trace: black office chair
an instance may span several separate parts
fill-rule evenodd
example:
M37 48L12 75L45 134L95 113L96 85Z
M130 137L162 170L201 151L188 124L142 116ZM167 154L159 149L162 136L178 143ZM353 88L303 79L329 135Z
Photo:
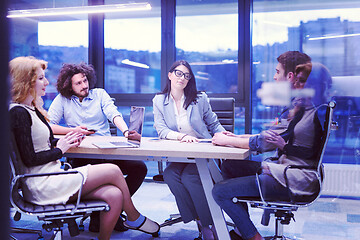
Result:
M73 174L81 174L80 172L71 169L67 171L51 173L33 174L23 174L21 171L23 164L13 135L11 132L10 151L10 156L9 160L13 178L12 179L10 197L10 201L16 212L14 218L15 221L19 221L22 213L33 216L37 216L38 220L46 222L42 226L45 230L49 232L53 229L53 234L51 239L62 239L62 227L67 223L70 235L71 236L75 236L79 234L78 226L75 220L89 214L94 211L108 211L110 208L107 202L91 200L80 201L80 199L82 186L79 191L79 196L76 203L47 205L36 205L25 200L22 194L22 180L26 178L48 176L52 175ZM42 235L40 230L35 230L33 233L39 234L39 239L42 239ZM15 229L14 232L19 232L19 229Z
M211 98L213 97L209 98L211 107L212 107L212 111L217 115L218 119L221 124L227 131L234 132L235 124L235 99L233 98Z
M211 107L213 112L217 114L218 119L222 126L228 131L234 132L234 128L235 124L234 122L235 102L234 98L209 98ZM212 177L215 182L222 180L220 169L220 164L221 160L217 159L209 159L209 164L208 164ZM165 222L160 225L160 227L169 226L182 221L180 214L171 214L169 218L165 220ZM159 175L155 175L154 178L155 181L164 181L162 175L163 169L162 162L158 162L159 171ZM199 237L195 238L195 240L202 240L202 234L199 227ZM235 226L231 222L230 225Z
M337 129L337 123L333 121L333 113L336 103L332 101L326 106L326 113L325 117L324 128L320 150L318 154L318 163L316 167L292 165L285 167L284 174L286 183L288 184L286 172L292 168L313 170L316 173L319 184L318 192L312 196L306 197L303 196L299 197L293 195L288 185L287 186L288 192L289 190L290 201L274 201L265 199L261 190L261 183L259 178L259 174L256 174L260 194L260 198L234 197L233 200L234 203L243 202L249 203L251 207L264 209L266 214L263 215L262 224L267 226L269 219L269 214L274 214L276 218L275 225L275 236L265 237L266 240L273 239L291 239L283 236L283 225L288 225L293 218L294 220L294 211L301 207L306 207L310 205L318 199L320 195L323 177L323 169L322 160L324 155L331 130Z
M110 121L109 122L109 128L111 136L117 136L117 128L115 124Z

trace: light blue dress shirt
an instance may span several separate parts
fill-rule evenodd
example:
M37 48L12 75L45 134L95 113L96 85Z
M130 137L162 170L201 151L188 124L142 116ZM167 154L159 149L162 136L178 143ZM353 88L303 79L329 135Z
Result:
M89 90L89 95L80 102L79 98L73 95L70 100L59 94L56 96L51 105L48 112L50 124L59 124L63 117L67 127L85 126L89 129L95 129L96 131L93 135L110 136L109 124L108 120L112 122L115 117L118 116L122 117L121 113L120 113L109 95L104 89L97 88Z

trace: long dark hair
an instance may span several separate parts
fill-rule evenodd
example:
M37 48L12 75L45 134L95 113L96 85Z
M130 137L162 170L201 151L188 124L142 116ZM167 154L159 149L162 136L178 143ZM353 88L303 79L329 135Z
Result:
M197 103L198 93L196 85L195 75L194 75L190 65L187 61L183 60L179 60L175 62L174 62L170 68L169 71L171 74L175 69L175 68L181 65L185 66L189 71L191 78L188 82L186 87L184 89L184 93L185 97L184 106L185 110L192 102ZM165 87L161 94L165 94L168 98L170 96L171 86L171 82L167 75L167 79Z
M57 89L60 94L65 97L69 99L70 99L73 94L72 85L72 77L77 74L81 73L85 75L89 83L89 89L91 89L95 86L96 82L96 76L95 71L92 65L88 65L84 63L79 63L81 64L63 64L63 65L60 71L57 81Z

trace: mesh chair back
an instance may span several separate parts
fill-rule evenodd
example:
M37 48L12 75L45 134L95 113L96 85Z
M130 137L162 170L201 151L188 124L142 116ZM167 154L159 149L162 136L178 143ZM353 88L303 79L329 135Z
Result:
M319 175L320 179L319 180L318 191L312 195L310 196L298 196L294 198L297 202L308 203L314 202L316 199L320 197L320 193L322 188L322 182L324 178L324 172L323 165L322 163L326 148L330 135L333 123L333 115L334 109L336 105L335 101L331 101L326 105L325 122L324 120L323 132L320 146L318 154L318 160L317 171Z
M12 177L14 177L17 175L19 175L24 174L24 170L23 170L25 167L20 157L20 154L18 148L16 144L15 138L13 132L10 131L10 145L9 143L10 149L9 153L10 155L10 165L12 172Z
M336 105L335 101L332 101L328 103L328 104L320 106L317 110L322 106L326 106L325 121L324 119L323 131L321 139L321 142L317 156L318 163L316 167L317 167L318 178L318 188L316 192L312 195L308 196L302 196L304 195L298 196L294 196L293 194L292 199L293 203L302 204L309 205L307 204L314 202L318 197L319 199L322 187L322 183L324 176L324 171L322 163L326 148L330 135L331 130L333 123L333 115L334 109Z
M212 111L217 114L218 119L221 124L227 131L234 132L234 126L235 128L234 119L234 114L235 102L234 98L209 98L211 107L212 107Z
M24 165L20 157L20 155L15 139L13 132L10 131L10 145L9 143L10 148L9 155L10 153L9 160L9 161L12 173L12 185L11 198L12 204L17 206L21 209L24 209L26 203L22 195L21 194L21 180L17 181L16 180L16 176L24 174L23 170L25 166Z

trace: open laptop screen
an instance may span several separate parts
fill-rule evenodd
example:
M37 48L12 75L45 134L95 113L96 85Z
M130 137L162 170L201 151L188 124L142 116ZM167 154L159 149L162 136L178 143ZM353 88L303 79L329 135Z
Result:
M144 107L140 107L132 106L131 109L130 114L129 129L129 133L128 138L126 142L123 141L119 142L113 142L105 141L95 142L92 144L96 146L99 148L129 148L127 147L133 148L140 147L140 145L142 134L144 118L145 109Z

